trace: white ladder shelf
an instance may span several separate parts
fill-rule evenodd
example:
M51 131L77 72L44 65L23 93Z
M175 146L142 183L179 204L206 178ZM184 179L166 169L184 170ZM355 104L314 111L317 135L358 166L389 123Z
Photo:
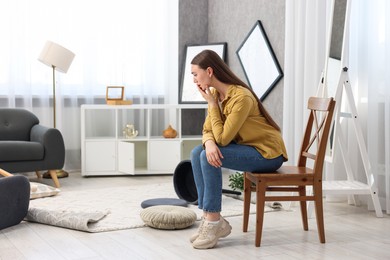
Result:
M348 68L343 68L340 77L338 86L335 97L336 103L334 125L334 136L335 140L338 144L333 147L333 157L336 148L340 148L340 150L344 164L347 176L347 180L323 180L323 195L330 195L341 194L352 195L354 205L360 204L354 195L370 195L372 200L377 217L383 217L378 195L377 187L375 183L370 162L359 119L348 75ZM366 183L355 180L355 179L347 152L345 141L340 122L341 118L347 118L352 120L353 125L357 140L358 146L363 164L366 178ZM341 112L341 105L343 90L345 90L348 105L350 112L348 113Z
M346 177L342 180L331 180L331 178L323 177L323 195L348 195L349 201L353 200L353 204L358 205L357 195L368 195L371 197L377 218L383 216L378 195L378 191L372 171L365 142L356 107L349 79L348 71L349 51L349 20L352 0L345 1L337 0L331 1L330 24L328 30L328 37L326 61L325 66L318 90L321 96L327 96L328 88L328 83L334 83L336 93L332 93L336 101L336 105L334 115L332 149L328 150L332 153L325 157L329 167L327 170L334 170L335 166L333 159L341 153L342 158L346 172ZM360 155L364 166L365 178L365 182L358 181L355 177L351 165L345 137L341 128L341 119L352 120L353 128L357 142L357 148L360 152ZM331 58L330 51L332 43L333 21L335 11L343 11L345 11L344 29L342 35L334 33L342 38L341 55L340 64L336 66L334 64L330 67ZM347 113L341 111L341 105L344 91L346 96L348 105L345 109L350 109ZM343 14L337 12L337 20L335 24L343 20ZM309 204L309 215L311 214L313 205ZM338 7L335 9L336 3ZM337 45L334 49L338 49ZM328 171L323 173L329 173ZM330 81L335 80L335 82Z

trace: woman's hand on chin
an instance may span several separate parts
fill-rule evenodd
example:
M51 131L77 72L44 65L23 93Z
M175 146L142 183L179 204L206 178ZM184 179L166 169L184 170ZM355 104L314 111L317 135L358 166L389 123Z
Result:
M204 89L199 85L198 84L198 89L202 96L205 100L206 101L207 101L209 105L215 105L217 104L216 100L211 91L209 87L209 86L206 85Z

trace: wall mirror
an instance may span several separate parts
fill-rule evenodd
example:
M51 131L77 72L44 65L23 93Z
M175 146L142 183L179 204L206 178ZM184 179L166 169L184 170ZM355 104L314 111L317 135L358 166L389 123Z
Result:
M347 0L336 0L332 1L333 6L331 8L329 28L328 27L329 32L328 36L327 53L325 63L326 61L324 72L324 81L326 92L326 96L330 96L335 97L336 91L338 87L340 75L343 67L348 67L348 61L347 57L344 53L344 46L347 42L345 38L345 27L347 11Z
M338 88L342 87L341 73L344 68L348 68L348 53L346 50L349 43L348 27L350 6L347 0L334 0L329 3L331 4L330 8L327 41L325 63L322 82L322 96L328 96L337 98L336 95ZM333 151L336 144L336 131L334 123L333 123L328 146L326 153L326 160L332 163L334 155ZM340 102L337 99L336 102ZM334 114L337 114L336 110Z
M250 31L249 33L236 52L244 72L249 85L259 97L262 102L282 77L283 77L283 73L265 32L260 20L258 20Z
M193 104L197 103L204 104L206 103L204 99L197 89L196 85L193 81L193 78L191 72L191 62L194 57L199 53L204 50L209 49L215 51L225 62L226 50L227 43L212 43L214 44L198 45L187 45L184 57L183 69L182 76L182 80L179 91L179 103L184 104L184 103Z

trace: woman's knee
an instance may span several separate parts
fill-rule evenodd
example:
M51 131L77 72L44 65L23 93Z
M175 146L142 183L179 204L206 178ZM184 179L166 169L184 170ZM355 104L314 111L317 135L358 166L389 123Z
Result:
M207 162L208 164L206 152L205 150L202 150L199 156L200 156L200 161L203 162Z
M201 145L197 145L199 146L194 147L191 152L191 160L193 160L195 158L199 158L202 151L203 151L203 146Z

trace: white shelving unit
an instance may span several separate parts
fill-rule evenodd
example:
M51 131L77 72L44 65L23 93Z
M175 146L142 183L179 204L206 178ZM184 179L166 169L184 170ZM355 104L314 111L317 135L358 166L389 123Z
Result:
M183 128L182 114L185 109L203 111L206 116L207 110L207 105L200 104L192 105L162 105L81 105L81 152L82 176L123 175L143 175L172 174L179 162L189 158L191 150L197 145L201 143L201 132L197 135L183 135ZM129 139L124 137L123 130L127 124L133 124L138 132L138 136ZM162 133L170 124L178 133L176 138L163 138Z

